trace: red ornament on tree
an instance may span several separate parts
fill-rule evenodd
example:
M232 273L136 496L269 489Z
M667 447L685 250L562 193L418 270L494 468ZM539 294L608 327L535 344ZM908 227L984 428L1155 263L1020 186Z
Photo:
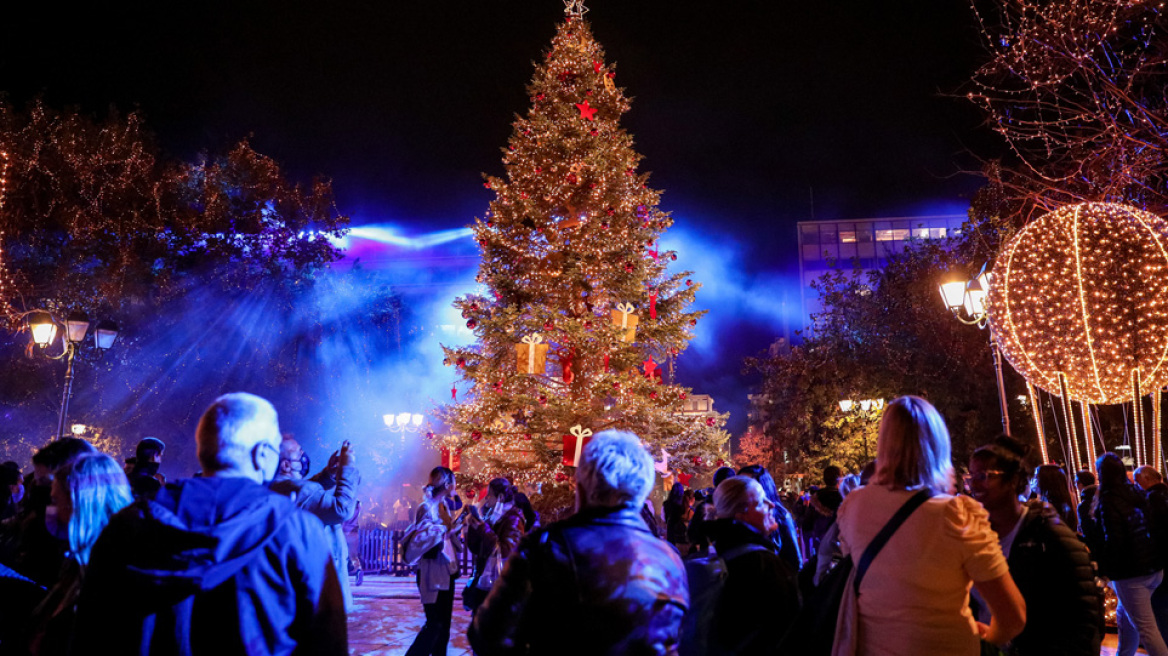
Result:
M715 424L715 419L709 416L706 420L706 425L710 427L714 426Z
M588 101L586 100L582 103L577 103L576 106L579 109L581 117L589 121L593 121L598 109L590 106Z
M590 135L593 136L598 136L598 130L594 129L593 129L591 130L590 131Z
M656 399L657 397L657 393L655 392L650 392L649 397L651 399Z
M544 326L543 326L545 331L552 331L555 327L553 322L549 320L545 322Z
M531 433L525 433L523 438L527 441L531 441L533 438Z
M594 72L600 73L602 66L601 62L597 61L594 61L593 64Z
M477 326L477 322L473 319L468 321L467 322L466 324L468 329L473 329Z
M652 291L649 296L650 306L650 317L653 321L657 319L657 301L658 295L657 291Z
M466 363L465 359L463 358L458 358L458 359L456 363L458 367L465 367Z
M568 184L575 185L579 182L577 175L574 173L570 173L566 178Z
M683 392L681 394L680 392L679 398L682 400L686 400L687 398L687 394Z
M690 286L692 286L693 282L691 279L686 279L685 283L687 287Z
M541 406L547 404L548 400L546 396L540 395L542 396L538 397L538 401Z
M473 431L471 435L472 440L478 441L482 438L482 434L478 431Z
M697 319L691 319L690 321L690 325L691 327L696 326L697 321L695 320Z

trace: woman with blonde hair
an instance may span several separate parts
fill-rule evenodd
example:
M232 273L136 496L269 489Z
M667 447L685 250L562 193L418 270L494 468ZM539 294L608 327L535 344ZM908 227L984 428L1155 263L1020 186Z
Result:
M851 492L838 511L841 549L857 563L852 577L862 577L857 589L850 583L840 606L833 655L905 656L938 654L976 656L980 650L979 639L1002 646L1021 631L1025 622L1025 603L1011 578L997 538L981 505L967 496L954 496L949 434L942 418L932 405L917 396L905 396L888 404L880 425L877 452L877 471L869 485ZM993 615L989 626L976 622L969 609L969 589L975 584Z
M110 456L100 453L88 453L57 470L53 479L51 493L61 537L67 542L68 550L60 578L34 612L34 629L30 650L34 655L69 654L76 604L93 545L114 514L126 507L133 501L130 485L122 467Z

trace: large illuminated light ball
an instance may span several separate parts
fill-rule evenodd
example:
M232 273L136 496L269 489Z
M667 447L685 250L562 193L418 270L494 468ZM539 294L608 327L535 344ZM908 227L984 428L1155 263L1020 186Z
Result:
M1012 366L1033 385L1061 396L1058 373L1065 373L1069 398L1096 404L1117 404L1133 399L1133 372L1139 371L1143 394L1168 384L1168 221L1131 206L1109 203L1084 203L1063 207L1028 224L1006 244L994 267L988 298L988 318L995 338Z

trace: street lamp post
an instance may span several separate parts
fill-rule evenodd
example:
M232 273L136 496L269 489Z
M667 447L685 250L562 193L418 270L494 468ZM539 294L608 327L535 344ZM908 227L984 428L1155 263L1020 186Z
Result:
M977 276L967 281L955 280L941 283L939 287L943 302L955 317L964 324L976 326L983 330L988 324L987 296L990 287L991 275L984 266ZM1010 435L1008 407L1004 382L1001 352L991 330L989 338L993 357L1003 430L1005 434Z
M58 329L63 326L49 313L42 310L29 313L27 321L35 344L42 350L46 349L61 331L62 351L59 355L48 355L52 360L66 359L66 370L56 435L58 440L65 436L66 425L74 375L74 362L77 351L87 334L90 324L89 317L83 312L76 311L70 312L63 323L64 331ZM94 346L104 352L111 347L118 334L118 326L111 321L105 320L97 325L94 332Z
M871 419L883 409L886 402L882 399L868 399L857 401L846 399L842 400L838 403L840 410L846 414L848 413L857 412L867 419ZM868 444L868 435L865 429L863 434L864 461L868 462L870 458Z
M405 412L402 413L383 415L383 422L388 429L393 432L404 433L408 432L415 433L420 431L425 418L423 414L416 414Z

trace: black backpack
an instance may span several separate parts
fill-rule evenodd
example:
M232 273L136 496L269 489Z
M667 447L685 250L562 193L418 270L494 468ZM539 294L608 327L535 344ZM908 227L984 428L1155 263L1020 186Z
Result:
M715 623L718 606L728 575L727 562L748 553L768 550L763 546L747 543L728 550L724 554L712 553L708 556L686 559L685 565L690 596L690 605L682 621L679 645L679 656L705 656L716 653L711 642L712 628Z

